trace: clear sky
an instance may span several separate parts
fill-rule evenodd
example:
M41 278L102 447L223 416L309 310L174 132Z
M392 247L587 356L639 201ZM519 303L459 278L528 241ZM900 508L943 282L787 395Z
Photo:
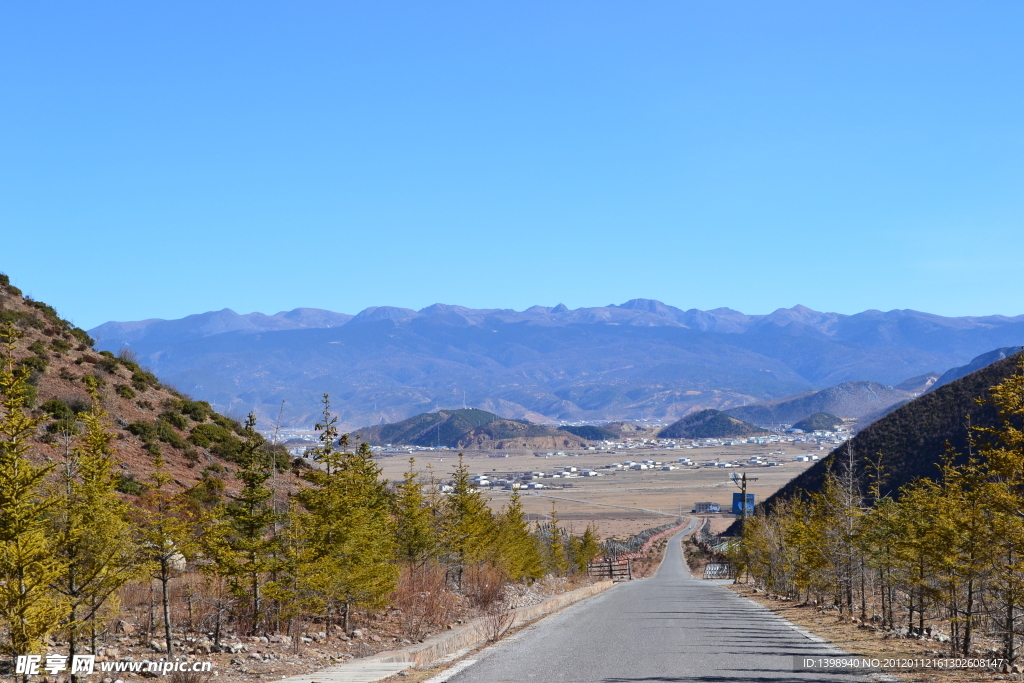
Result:
M305 305L352 313L374 304L418 308L436 302L517 309L563 302L571 308L653 297L682 308L728 306L754 314L796 304L848 313L869 309L913 308L949 315L1024 314L1024 2L989 2L537 2L25 2L4 0L0 9L0 267L19 286L85 328L113 319L172 318L222 307L271 313Z

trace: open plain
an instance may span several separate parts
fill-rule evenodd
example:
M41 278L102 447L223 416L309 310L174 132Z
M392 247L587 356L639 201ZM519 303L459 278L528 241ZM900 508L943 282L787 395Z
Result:
M710 516L714 532L723 531L731 522L732 493L740 491L729 477L746 473L749 480L748 489L760 501L815 463L795 460L797 455L827 455L815 443L788 442L658 450L644 448L571 452L564 456L537 457L533 452L508 452L506 457L493 457L491 452L464 452L464 458L471 474L484 474L496 479L508 474L538 472L549 474L571 467L599 472L599 476L545 477L538 480L546 489L520 491L524 510L533 520L548 519L554 505L561 524L580 532L590 523L595 524L602 538L628 536L648 527L661 525L693 510L695 502L715 502L721 505L722 513ZM449 480L459 458L455 452L424 451L411 455L416 458L414 469L427 481L430 477L439 482ZM399 480L408 468L408 456L393 455L378 459L387 480ZM705 465L712 462L748 463L755 454L780 465L774 466L719 467ZM652 460L663 464L647 470L607 470L611 464ZM485 494L494 509L501 509L512 491L494 488ZM681 457L689 458L696 464L665 471L661 467L677 464Z

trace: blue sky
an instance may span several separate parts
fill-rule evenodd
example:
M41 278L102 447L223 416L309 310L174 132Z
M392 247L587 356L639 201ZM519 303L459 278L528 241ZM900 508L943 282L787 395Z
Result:
M728 306L754 314L800 303L824 311L911 308L949 315L1024 314L1024 69L1024 4L1017 2L664 2L203 3L0 2L0 267L19 286L86 328L111 319L171 318L224 307L269 313L307 305L352 313L371 305L425 306L438 301L478 307L593 306L647 296L684 308Z

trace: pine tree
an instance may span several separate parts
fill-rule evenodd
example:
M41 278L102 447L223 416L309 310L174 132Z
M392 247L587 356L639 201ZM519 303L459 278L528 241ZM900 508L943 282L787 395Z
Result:
M445 499L443 521L443 546L446 552L449 571L457 586L461 589L463 573L468 565L482 561L487 558L489 548L493 539L494 521L484 498L471 483L468 467L464 461L464 456L460 452L458 465L454 471L452 490Z
M545 539L547 546L547 552L546 565L549 572L557 576L564 576L569 568L569 562L566 553L564 537L564 532L558 525L557 512L552 502L552 510L549 524L546 530Z
M106 428L96 380L90 377L87 383L91 400L91 409L82 416L83 434L66 457L55 496L59 502L53 508L51 520L55 533L57 554L64 561L62 576L53 586L65 598L70 611L65 626L68 633L70 655L78 653L81 635L87 631L92 635L92 648L95 652L95 636L104 608L116 591L139 574L141 559L127 505L116 493L111 444L113 436Z
M588 568L588 564L596 557L602 553L602 549L596 529L592 524L587 526L584 532L574 544L572 559L574 570L580 573L586 573Z
M236 475L243 485L235 499L221 509L220 520L210 532L208 545L220 575L226 578L237 595L250 599L251 615L251 629L254 634L263 626L263 587L269 573L275 569L278 543L270 531L279 517L271 505L272 491L265 483L272 477L272 464L262 451L264 440L255 430L256 416L250 413L244 426L243 443L238 459L240 467Z
M543 559L539 551L537 543L530 531L524 516L521 499L514 490L509 502L496 520L495 546L497 554L495 562L507 577L513 581L532 580L542 578L544 573Z
M414 469L415 459L410 457L408 470L405 474L403 482L396 487L395 506L397 555L403 561L413 565L422 565L434 552L436 541L430 511L422 491L422 486Z
M336 418L331 414L329 398L325 394L323 420L317 424L321 439L315 458L324 467L306 473L305 479L312 485L299 491L296 498L305 510L294 519L300 530L302 551L298 572L301 591L320 605L330 619L340 611L345 629L350 629L351 608L358 606L373 608L381 606L394 588L398 573L395 557L395 532L386 482L379 480L380 470L374 462L368 445L363 443L354 454L348 448L348 435L343 435L340 440L341 450L335 450Z
M31 653L40 650L46 637L66 618L67 606L62 597L50 588L64 572L63 561L57 556L50 536L47 516L56 501L43 493L44 480L52 470L51 466L35 466L28 460L29 440L45 417L33 418L26 411L27 371L15 367L14 352L19 334L10 324L3 329L3 362L0 366L0 626L7 634L7 641L0 643L0 649L11 655Z

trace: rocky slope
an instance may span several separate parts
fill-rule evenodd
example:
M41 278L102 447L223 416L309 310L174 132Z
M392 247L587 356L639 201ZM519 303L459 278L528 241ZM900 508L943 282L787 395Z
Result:
M96 351L88 334L61 319L51 306L23 297L4 275L0 275L0 324L11 324L18 335L14 357L16 364L30 370L33 414L49 416L34 438L33 456L43 460L57 460L65 451L64 435L76 431L75 415L89 408L85 378L95 378L104 410L109 414L109 427L115 435L114 452L122 470L122 491L137 494L147 481L157 455L163 457L165 470L180 487L200 486L212 495L235 486L230 473L236 466L233 462L240 446L240 424L213 411L208 403L195 401L165 385L125 353L120 358L107 351Z

